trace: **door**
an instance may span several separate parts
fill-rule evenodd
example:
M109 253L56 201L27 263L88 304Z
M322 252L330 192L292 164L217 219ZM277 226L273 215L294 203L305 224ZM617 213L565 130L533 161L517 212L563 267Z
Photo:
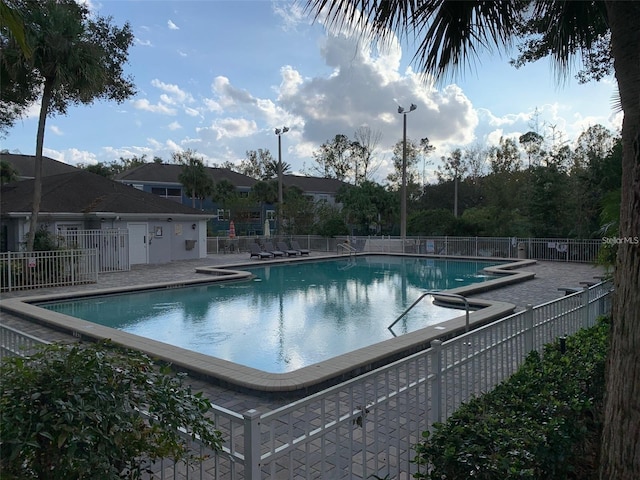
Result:
M138 264L148 264L148 225L145 223L129 223L127 226L129 234L129 259L131 265Z

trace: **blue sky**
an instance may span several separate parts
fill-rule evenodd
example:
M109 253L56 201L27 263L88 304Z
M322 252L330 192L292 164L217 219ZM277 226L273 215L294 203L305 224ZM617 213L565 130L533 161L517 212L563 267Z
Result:
M211 166L228 161L239 163L249 150L268 149L277 157L276 127L288 126L291 130L282 137L283 160L298 174L313 167L313 153L319 145L340 133L353 138L355 130L365 125L382 135L375 154L380 162L374 178L381 182L391 168L392 145L402 138L402 116L397 114L397 106L415 103L419 108L408 115L408 137L417 140L427 136L436 147L431 168L437 167L438 159L458 146L496 144L501 135L516 137L532 129L533 114L536 110L539 132L549 137L551 127L570 143L589 125L601 124L613 131L619 130L622 116L611 109L615 78L580 86L571 76L559 86L550 62L543 60L518 70L508 64L509 55L489 51L476 61L475 67L443 83L427 84L411 64L413 46L396 43L383 50L357 37L325 29L322 22L312 22L295 1L243 0L160 1L89 0L91 10L102 16L111 16L118 26L129 21L136 36L125 71L134 78L138 94L121 104L101 102L69 109L68 115L48 118L45 139L45 155L70 164L108 162L135 155L159 156L169 162L172 152L191 148ZM23 154L34 154L39 103L0 140L0 148Z

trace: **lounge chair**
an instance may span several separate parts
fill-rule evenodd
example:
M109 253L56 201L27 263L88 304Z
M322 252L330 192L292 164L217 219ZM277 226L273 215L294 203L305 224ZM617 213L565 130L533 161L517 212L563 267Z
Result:
M275 256L276 257L280 257L285 255L284 251L276 250L271 241L267 241L264 243L264 247L265 251L269 252Z
M277 242L277 248L287 254L287 256L294 256L298 255L299 251L291 249L287 246L285 242L279 241L281 242Z
M291 243L291 248L292 250L296 250L301 255L308 255L310 254L310 250L301 248L298 242L293 240L289 243Z
M254 256L259 258L260 259L267 258L271 258L275 256L271 253L266 251L262 251L260 247L257 243L251 243L249 244L250 254L250 258L254 257Z

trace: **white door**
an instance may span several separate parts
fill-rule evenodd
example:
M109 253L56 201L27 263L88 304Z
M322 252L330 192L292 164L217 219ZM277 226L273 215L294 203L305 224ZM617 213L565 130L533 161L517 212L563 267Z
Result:
M148 225L145 223L129 223L127 226L129 234L129 260L131 265L138 264L148 264Z

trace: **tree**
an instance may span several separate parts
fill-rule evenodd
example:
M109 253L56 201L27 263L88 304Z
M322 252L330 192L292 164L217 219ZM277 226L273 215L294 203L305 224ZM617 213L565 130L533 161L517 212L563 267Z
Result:
M377 171L380 166L380 161L375 162L375 152L383 134L378 130L374 130L367 126L361 126L354 132L354 158L355 162L354 169L354 184L358 186L361 182L370 180L370 177Z
M145 164L150 163L147 159L146 153L140 156L135 155L131 157L120 157L119 162L112 162L110 165L114 173L119 173L136 168ZM152 163L163 163L161 158L155 156Z
M360 185L354 186L343 186L338 193L336 200L344 205L342 210L348 224L356 226L360 234L368 235L371 234L380 234L383 228L388 226L393 218L394 204L394 196L380 185L374 182L368 181L364 181Z
M313 155L316 165L310 168L310 173L315 173L325 178L333 178L344 181L353 173L353 166L354 154L360 153L359 145L355 145L346 135L341 134L337 134L333 139L323 143Z
M72 0L37 0L26 2L15 0L7 0L8 4L20 15L24 23L26 43L33 53L30 59L26 56L11 31L3 28L1 32L0 77L3 86L0 90L0 118L6 118L6 108L18 108L17 114L21 114L20 106L33 101L40 96L41 103L36 140L35 168L33 202L26 250L32 250L40 208L42 185L42 160L46 119L51 114L66 114L68 107L75 104L90 104L99 98L121 102L135 93L132 80L124 76L123 67L128 57L128 50L134 39L129 23L120 28L112 25L110 18L96 17L91 19L87 6Z
M273 158L269 150L257 149L259 150L250 150L246 151L246 159L242 160L238 169L238 172L248 176L257 180L265 180L274 177L268 166L276 162ZM275 175L277 176L277 165L276 167ZM283 172L284 170L284 163L283 165Z
M0 28L4 29L6 28L12 35L21 49L26 58L31 58L32 54L31 47L27 44L24 26L21 16L18 12L5 2L1 2L0 5Z
M285 219L283 227L286 234L293 235L297 235L302 234L311 230L314 221L315 213L314 203L310 198L305 196L302 190L294 186L285 189L284 193L283 218Z
M519 137L519 143L522 145L526 152L528 157L528 168L532 167L532 160L534 166L539 164L539 157L544 154L542 147L544 139L541 135L533 131L529 131Z
M45 478L55 480L90 478L112 479L139 478L154 460L170 457L177 461L195 458L189 449L190 440L198 437L215 451L222 447L221 435L207 414L212 404L199 393L195 395L183 382L183 375L171 374L169 367L159 368L144 354L119 349L107 342L94 344L49 345L27 358L16 357L3 359L0 369L0 422L2 434L0 470L2 478Z
M447 157L441 157L442 165L438 169L436 173L440 182L453 181L454 183L454 217L458 218L458 186L463 176L468 170L468 166L464 160L460 149L456 149Z
M499 145L493 149L490 160L491 171L496 174L505 173L511 173L520 169L521 162L520 157L520 152L514 140L509 138L505 138L501 137L499 141Z
M416 186L420 184L420 175L418 171L418 162L423 148L407 137L406 148L406 177L407 187L409 191L411 185ZM393 171L387 175L386 180L396 189L400 189L402 178L403 150L404 146L403 140L399 140L394 146L392 159L393 163Z
M264 175L265 179L277 179L278 175L279 167L279 162L273 159L269 161L264 165ZM291 165L288 163L283 161L281 164L282 166L282 174L286 175L291 173Z
M255 183L251 188L251 196L258 202L263 202L273 204L277 203L278 199L278 182L275 180L271 180L267 181L260 181Z
M3 185L7 183L10 183L18 179L18 173L11 163L1 159L0 164L0 184Z
M422 181L423 187L426 183L426 165L432 163L426 159L436 150L436 147L431 144L429 138L425 137L420 140L420 146L421 154L423 162L422 171Z
M521 2L426 0L422 2L407 0L390 0L383 2L372 2L368 0L307 0L307 7L319 15L327 15L329 24L350 25L357 29L362 23L362 17L371 24L373 34L384 41L398 32L403 37L415 32L418 44L415 56L419 70L442 77L453 68L465 66L480 47L502 47L523 34L523 20L534 19L538 21L535 33L544 34L548 47L541 55L551 56L560 73L566 73L572 59L581 54L583 58L595 49L598 41L609 32L611 52L624 119L622 129L622 172L620 226L620 236L629 239L637 237L640 230L640 148L640 1L556 1L536 0ZM607 395L600 473L602 479L640 478L640 409L638 405L640 397L640 303L640 249L636 243L628 242L619 246L614 280L616 292L613 308L613 322L611 348L607 368Z
M210 196L213 190L213 178L209 175L202 159L197 157L195 151L188 149L185 151L172 153L172 159L183 167L178 179L190 194L192 202L192 207L195 208L195 198L202 200Z
M0 83L3 91L0 97L0 133L4 133L37 97L37 92L30 88L31 84L26 77L19 82L10 76L7 67L12 63L6 59L21 53L27 59L31 59L33 54L31 46L27 44L24 23L19 12L7 3L0 2L0 26L2 42L2 49L0 49ZM12 36L19 50L5 50L6 44L4 39Z
M99 162L95 164L78 164L77 167L78 168L85 170L98 175L102 176L106 178L112 178L115 173L111 166L102 162Z

